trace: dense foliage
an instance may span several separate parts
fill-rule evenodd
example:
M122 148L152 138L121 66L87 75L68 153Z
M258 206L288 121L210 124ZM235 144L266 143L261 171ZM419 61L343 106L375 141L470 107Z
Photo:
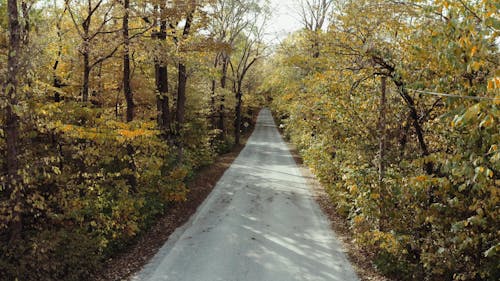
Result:
M252 0L161 1L155 0L70 0L60 1L0 0L0 231L0 280L86 280L102 266L102 261L120 251L152 224L173 202L186 200L186 181L218 154L237 144L254 107L264 104L264 91L287 136L296 143L307 162L326 187L338 212L347 218L358 242L375 253L375 267L399 280L498 280L500 269L499 189L500 183L500 93L499 18L500 2L492 0L419 0L403 1L381 0L300 0L299 17L305 28L286 38L266 65L261 62L266 48L262 41L268 11L264 1Z
M325 185L338 211L349 220L357 242L372 250L376 254L375 264L378 269L401 280L497 280L500 275L500 218L499 201L500 171L500 76L499 67L500 3L496 1L472 1L450 0L423 1L349 0L336 1L329 27L325 30L305 30L289 37L280 46L272 65L266 85L273 105L287 136L298 146L306 161ZM381 98L384 87L386 98Z
M260 64L260 57L252 47L243 49L245 42L252 41L254 46L262 46L252 28L262 9L253 1L247 10L258 16L240 19L247 25L232 33L230 42L225 38L214 38L213 33L233 28L232 23L220 23L215 12L222 5L247 5L238 1L137 1L93 0L39 1L0 0L0 152L0 280L86 280L102 266L104 260L132 242L134 238L151 225L157 215L167 211L170 203L185 200L189 191L185 184L198 168L211 162L217 153L226 151L234 145L236 120L243 124L251 121L252 110L263 102L252 96L258 84L227 70L227 64L239 65L242 54ZM214 57L219 57L224 52L226 70L221 70L221 64L213 64ZM218 82L223 75L228 80L227 87ZM241 92L235 93L237 78ZM251 68L248 75L258 75ZM217 116L219 123L211 122Z

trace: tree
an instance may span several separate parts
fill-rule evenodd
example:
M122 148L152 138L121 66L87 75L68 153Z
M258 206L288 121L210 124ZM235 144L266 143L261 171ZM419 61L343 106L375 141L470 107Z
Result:
M159 127L162 130L164 138L169 139L171 132L171 119L169 99L168 92L169 92L168 79L168 65L167 61L157 54L155 57L155 82L157 94L157 109L158 115L157 119ZM167 18L165 5L160 5L160 14L159 27L156 18L155 21L155 25L160 30L152 32L152 37L157 40L164 42L167 38ZM158 6L155 6L155 10L157 10ZM162 47L161 42L158 46Z
M7 4L8 24L9 36L7 60L7 72L5 81L2 86L2 101L5 107L4 111L5 121L4 127L6 148L5 151L5 164L7 168L6 183L5 189L10 193L10 197L13 198L11 214L11 224L10 243L15 242L20 238L23 226L21 209L22 199L23 181L19 174L20 166L19 160L20 152L19 148L20 140L20 124L19 115L16 109L19 103L19 83L20 67L22 55L22 39L27 29L23 29L20 20L17 0L8 0Z
M179 5L176 15L171 21L170 26L173 31L173 39L177 48L177 52L181 55L177 64L178 79L177 84L177 100L175 116L175 131L177 140L178 156L178 161L182 164L183 152L183 148L182 141L179 141L183 133L183 129L185 121L186 90L188 76L186 64L182 55L184 45L191 33L195 14L200 4L195 1L185 1L177 5ZM176 29L180 22L183 22L182 32L180 38L176 33Z
M122 29L124 46L123 61L123 90L127 105L126 116L126 121L129 122L133 121L134 117L134 104L133 93L131 87L130 81L131 77L130 68L130 48L129 25L129 20L130 0L123 0L123 6L124 12L122 22Z
M168 212L167 206L173 202L186 200L187 189L184 181L200 167L211 163L216 155L206 109L210 108L209 95L214 53L221 50L208 33L208 1L67 0L52 1L0 1L0 153L0 272L0 280L91 280L93 272L98 272L104 263L119 253L161 213Z
M67 10L66 5L63 11L57 18L56 23L57 32L58 48L56 58L52 67L53 74L53 78L52 85L56 90L54 93L54 102L61 102L61 96L59 90L64 84L61 79L57 74L57 70L59 66L61 60L63 45L63 36L62 23ZM55 12L59 11L58 10L58 6L55 1L53 7Z
M331 11L334 0L297 0L297 12L300 18L300 21L304 29L312 36L312 40L313 58L318 58L320 55L320 48L319 33L321 33L327 21L327 17Z
M231 68L233 83L233 92L236 98L234 127L235 137L235 143L240 144L241 131L242 99L243 94L242 89L245 77L249 70L258 60L262 58L265 47L262 40L266 18L259 18L260 14L256 14L253 20L255 21L248 27L248 33L242 34L237 45L239 49L237 52L238 56L233 56L229 63Z
M216 86L217 84L215 76L212 80L211 91L211 114L212 126L220 130L222 137L225 132L225 94L224 92L226 88L228 67L231 56L231 51L236 48L235 42L242 32L252 24L252 18L249 16L259 9L259 5L254 1L218 0L211 6L213 10L211 17L212 21L209 27L211 36L220 47L220 51L216 52L214 60L214 68L217 69L220 67L220 87L222 92L218 98L216 94Z
M310 41L303 30L286 39L273 59L268 92L273 93L273 108L278 111L287 136L297 145L320 179L324 182L337 210L347 218L359 243L376 253L374 263L383 272L400 280L492 280L498 276L497 265L499 241L495 237L498 213L496 188L500 163L496 138L499 119L498 64L498 21L494 18L499 6L490 1L377 1L357 0L344 2L333 16L329 28L321 38L320 50L323 58L310 63ZM386 80L386 99L381 98L386 118L379 118L380 81Z
M79 47L79 51L83 59L83 72L81 96L83 102L89 101L90 76L92 69L113 56L118 50L122 44L122 42L115 43L115 45L110 51L100 54L95 54L93 47L100 35L119 32L119 30L113 30L109 24L114 18L112 14L117 2L114 0L65 0L65 4L73 22L74 27L82 42ZM100 21L96 24L95 20ZM97 27L92 28L96 25Z

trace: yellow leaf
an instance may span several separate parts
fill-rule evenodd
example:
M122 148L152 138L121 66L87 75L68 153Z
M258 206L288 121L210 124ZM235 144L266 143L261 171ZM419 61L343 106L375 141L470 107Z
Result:
M480 69L481 65L482 64L476 61L471 64L471 67L474 71L478 71Z
M487 86L488 90L492 90L494 88L494 84L492 80L490 80L489 79L488 84Z
M497 95L494 100L495 101L493 101L495 105L500 105L500 95Z
M355 216L354 219L354 223L357 224L361 224L364 220L362 216Z
M423 175L420 175L418 176L414 179L418 182L422 182L426 180L427 178L427 177Z
M477 46L473 46L471 51L470 56L473 57L477 51L478 50Z
M497 151L498 149L498 145L492 145L490 148L489 152L487 153L492 153Z

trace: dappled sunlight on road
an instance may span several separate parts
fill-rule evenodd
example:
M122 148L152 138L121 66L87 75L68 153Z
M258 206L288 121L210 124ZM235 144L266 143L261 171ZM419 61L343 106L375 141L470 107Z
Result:
M218 183L213 192L188 224L177 231L147 267L132 280L181 280L228 281L235 280L278 281L308 280L349 281L358 280L338 243L325 218L314 201L305 179L300 173L286 145L279 134L269 111L265 109L259 115L257 126L246 147Z

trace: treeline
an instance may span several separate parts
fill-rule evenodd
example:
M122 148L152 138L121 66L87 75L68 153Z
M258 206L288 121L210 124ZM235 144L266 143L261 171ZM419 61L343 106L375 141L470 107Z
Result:
M16 0L0 0L0 152L0 280L88 280L102 267L103 261L130 243L140 233L151 225L157 215L167 211L170 203L185 200L189 191L184 184L199 167L210 163L218 153L227 151L240 142L240 133L251 120L252 111L263 103L257 94L259 73L254 71L265 49L262 39L262 27L267 15L266 7L255 1L218 0L214 1L76 0L54 1Z
M331 16L327 27L316 21L305 21L304 30L288 37L281 45L268 72L267 89L287 136L297 145L306 161L324 184L340 214L347 218L357 242L374 253L374 265L382 272L399 280L498 280L500 273L499 198L500 176L500 67L499 44L500 26L498 1L462 1L458 0L426 1L356 0L340 1L311 1L302 3L327 3L324 7Z

